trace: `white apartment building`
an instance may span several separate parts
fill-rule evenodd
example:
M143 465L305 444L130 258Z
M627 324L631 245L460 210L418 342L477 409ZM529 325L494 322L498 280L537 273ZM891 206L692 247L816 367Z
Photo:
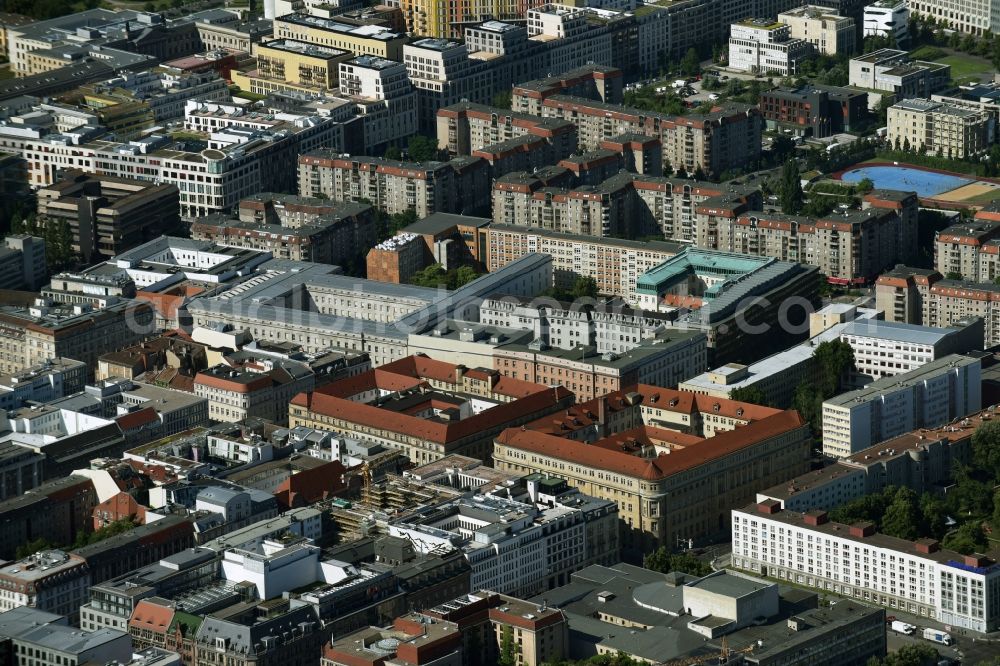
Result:
M865 6L863 16L863 36L886 36L895 38L898 43L907 39L908 35L909 9L907 0L879 0L873 4Z
M765 19L751 19L738 23L732 23L729 42L729 67L735 70L763 74L772 73L782 76L794 75L798 72L799 63L813 52L813 44L803 39L795 39L791 37L791 30L788 25Z
M828 55L853 54L857 48L857 43L855 22L853 18L842 16L824 7L806 5L778 14L777 21L789 26L791 39L799 39L809 42L817 52Z
M878 380L861 389L841 394L823 403L823 453L841 459L885 440L922 427L936 427L981 409L981 367L979 359L960 355L949 355L907 373Z
M781 509L777 501L770 500L732 511L732 566L760 575L839 594L936 620L947 625L977 632L993 632L1000 624L1000 566L987 559L943 550L935 540L923 539L913 542L876 533L870 524L844 525L830 522L825 511L795 512Z
M416 93L408 78L406 66L402 63L371 55L363 55L339 64L339 90L358 104L359 115L364 117L365 147L383 146L394 141L404 139L417 132L417 100Z

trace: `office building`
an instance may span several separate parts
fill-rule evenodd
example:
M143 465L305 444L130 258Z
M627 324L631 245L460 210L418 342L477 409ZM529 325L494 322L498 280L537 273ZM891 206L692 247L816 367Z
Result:
M881 36L894 38L897 44L904 43L909 39L909 9L907 0L880 0L864 7L864 36Z
M309 94L320 94L338 91L340 63L355 57L350 51L313 44L292 39L277 39L251 45L256 62L256 68L248 71L233 70L232 76L234 83L244 90L261 95L282 91L294 91Z
M98 309L88 305L71 305L55 303L46 298L39 298L29 307L7 306L0 308L0 325L6 344L0 343L0 369L6 373L16 373L58 357L66 357L86 363L92 373L101 354L134 344L151 335L154 329L154 312L150 305L138 301L120 300Z
M646 553L660 545L671 547L680 541L699 540L728 531L730 508L752 495L752 489L765 479L783 480L808 470L809 430L797 413L644 385L638 385L590 401L524 426L508 428L496 438L493 451L494 467L506 472L556 474L586 495L618 502L622 533L622 548L633 553Z
M276 17L273 21L273 34L275 39L289 39L315 45L347 51L358 56L367 55L402 62L402 48L408 39L405 34L394 32L383 26L371 25L358 25L333 18L326 18L303 13L293 13Z
M324 196L337 201L366 202L378 209L393 214L412 210L421 218L440 212L447 213L473 212L482 208L488 199L490 180L488 165L483 159L459 157L447 162L432 161L423 163L403 162L383 158L348 156L333 151L319 150L300 155L298 162L299 194L305 197Z
M893 49L881 49L873 52L852 58L849 67L849 84L864 89L894 93L896 99L919 98L929 98L931 94L950 86L951 70L949 65L931 62L911 60L907 52Z
M817 53L833 56L842 55L851 55L857 50L856 27L853 18L838 15L818 6L806 5L777 14L777 21L789 26L791 39L799 39L809 42Z
M963 354L982 348L983 322L978 318L957 322L947 328L936 328L869 318L862 321L851 322L840 332L839 339L852 347L856 372L854 380L860 384L917 370L927 364L950 354Z
M868 102L866 93L849 89L811 84L800 89L780 88L762 92L759 105L768 129L789 133L798 136L822 138L836 134L851 131L868 118Z
M699 375L693 375L679 383L679 390L715 397L729 398L734 390L753 388L760 391L766 404L778 408L790 408L797 386L815 376L817 370L814 356L816 348L823 343L838 340L842 332L854 323L867 322L879 316L879 311L838 304L831 304L810 315L810 339L751 364L728 363L712 369ZM817 319L825 322L814 331L812 325Z
M913 13L941 23L958 32L979 35L995 30L998 26L998 6L993 0L964 0L959 6L952 6L940 0L916 0L908 5Z
M522 502L488 495L465 498L407 513L401 519L389 521L388 534L412 541L419 552L426 554L438 548L460 548L472 568L471 589L489 589L520 596L530 596L567 582L573 572L594 563L608 564L618 560L618 507L614 502L590 498L578 493L574 495L579 503L552 498L553 504L548 506L546 495L543 491L536 501ZM589 540L595 529L606 538Z
M787 299L794 298L803 309L801 316L804 324L807 305L816 302L816 268L770 258L761 258L732 253L689 248L639 276L635 282L636 306L648 311L676 313L675 326L696 328L707 333L711 363L720 364L739 359L754 360L761 357L781 339L801 338L807 330L798 326L778 325L778 313Z
M728 66L738 71L781 76L789 76L798 73L800 63L814 52L813 44L805 39L792 37L790 25L768 19L750 19L739 23L732 24L730 32ZM796 24L803 22L796 16Z
M612 658L622 654L641 663L711 663L728 650L731 658L754 664L791 664L803 660L827 666L859 662L886 653L885 611L848 600L818 608L818 595L731 571L718 571L701 578L678 572L660 573L623 563L607 567L593 566L574 574L569 585L538 595L528 601L563 610L571 633L570 658L579 659L595 654Z
M0 624L3 628L3 648L9 655L31 655L32 662L38 666L56 666L62 664L104 663L115 662L125 664L132 663L132 645L128 634L118 630L102 629L91 632L83 631L69 625L66 617L26 607L19 607L0 614Z
M0 601L0 613L19 607L28 607L51 613L67 616L74 625L78 624L80 605L88 599L90 578L84 560L60 550L46 549L0 567L0 584L5 589Z
M28 368L17 373L0 376L0 410L11 410L21 408L27 401L40 402L48 402L83 390L87 380L88 369L85 363L68 358L50 359L39 365Z
M781 509L778 502L771 500L733 510L732 534L734 567L792 583L849 597L975 632L995 631L1000 618L996 599L1000 592L1000 568L982 556L966 556L942 549L937 541L930 539L911 541L876 533L871 522L848 525L831 522L826 512L818 510L802 513Z
M920 427L933 428L981 409L981 374L979 358L959 355L950 355L928 363L912 371L878 380L861 389L839 395L824 402L822 427L823 451L828 455L839 458L846 457L880 442Z
M311 391L315 384L315 376L309 367L302 362L263 358L252 358L242 363L219 364L199 372L194 379L194 394L207 399L209 416L214 421L238 422L252 416L278 424L287 424L287 406L292 398L302 392Z
M288 407L290 427L330 428L401 450L414 463L431 462L453 452L485 459L489 458L493 437L505 428L522 424L563 408L572 402L573 394L561 386L552 388L502 376L495 371L474 370L421 356L410 356L382 366L376 370L296 396Z
M38 215L45 225L59 225L63 219L68 223L72 237L72 251L81 257L86 264L109 258L162 235L173 233L180 228L178 188L174 185L156 185L144 181L110 176L98 176L79 170L71 170L62 173L61 179L38 190Z

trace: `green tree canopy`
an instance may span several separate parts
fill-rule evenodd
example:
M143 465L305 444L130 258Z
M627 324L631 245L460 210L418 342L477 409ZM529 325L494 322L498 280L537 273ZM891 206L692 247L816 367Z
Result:
M1000 481L1000 422L994 421L987 421L978 427L972 436L971 443L974 463L976 467L995 481Z
M672 553L661 545L657 550L644 556L643 564L646 569L663 573L679 572L697 576L705 576L713 572L709 564L688 553Z
M886 509L881 521L881 531L886 534L908 540L914 540L922 537L920 528L921 516L918 496L913 490L907 487L901 487L896 492L891 502Z
M783 212L787 214L797 214L801 212L803 204L803 193L801 185L801 181L797 164L793 159L786 162L782 169L778 192L780 206Z
M752 386L740 387L732 390L729 395L730 399L735 401L744 402L765 406L769 404L763 391L758 386L750 385Z

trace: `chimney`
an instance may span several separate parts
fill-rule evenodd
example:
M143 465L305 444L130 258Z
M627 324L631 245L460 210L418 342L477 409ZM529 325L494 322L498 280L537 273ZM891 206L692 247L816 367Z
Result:
M965 555L963 558L965 565L979 568L988 566L991 561L985 556L978 554L974 554L972 555Z
M770 515L778 513L781 509L780 501L775 500L766 500L768 501L761 502L757 504L757 509L758 513Z
M875 532L874 524L870 522L861 522L850 526L850 535L853 537L862 538L872 536Z
M828 514L826 511L818 510L814 510L804 513L803 518L804 522L809 525L816 526L824 524L828 522Z
M940 543L936 540L928 538L925 538L916 540L914 543L915 550L920 553L929 554L936 552L940 550Z
M597 416L597 420L599 425L604 425L606 421L606 396L600 396L597 400L598 405Z

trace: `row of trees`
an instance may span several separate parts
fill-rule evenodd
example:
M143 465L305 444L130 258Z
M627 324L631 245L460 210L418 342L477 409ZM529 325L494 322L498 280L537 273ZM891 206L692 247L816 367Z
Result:
M61 218L56 221L45 219L39 219L35 213L29 213L25 216L18 212L11 217L10 230L12 234L27 234L43 238L46 245L46 259L49 270L54 272L70 266L76 261L77 257L73 248L73 240L72 231L67 219Z

